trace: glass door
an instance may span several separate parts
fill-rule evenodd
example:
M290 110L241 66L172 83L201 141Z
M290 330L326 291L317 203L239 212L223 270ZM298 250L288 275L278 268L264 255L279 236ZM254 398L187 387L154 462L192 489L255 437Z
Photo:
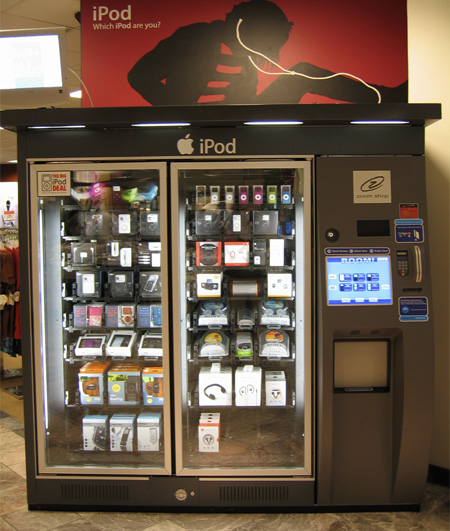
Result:
M166 248L161 242L167 241L166 164L125 163L103 162L73 164L37 163L30 165L31 189L32 277L33 292L34 362L36 374L37 473L116 474L140 475L171 473L169 352L168 347L168 260Z
M306 161L279 162L177 163L171 167L174 288L174 324L181 324L174 332L176 441L176 472L180 475L225 476L311 476L311 310L310 163Z

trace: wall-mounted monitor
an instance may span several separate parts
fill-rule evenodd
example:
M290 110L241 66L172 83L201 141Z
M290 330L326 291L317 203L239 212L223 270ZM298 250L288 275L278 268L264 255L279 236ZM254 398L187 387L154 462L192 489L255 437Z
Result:
M69 99L69 86L66 35L66 28L58 27L51 28L0 30L0 108L35 108L64 103Z
M349 255L345 256L326 256L327 303L331 306L376 305L391 305L393 301L390 256Z

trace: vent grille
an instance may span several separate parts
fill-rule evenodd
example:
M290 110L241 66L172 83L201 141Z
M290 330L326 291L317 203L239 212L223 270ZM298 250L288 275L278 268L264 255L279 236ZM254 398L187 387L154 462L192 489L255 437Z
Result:
M124 485L103 485L81 484L63 484L61 487L61 496L63 500L98 502L123 501L127 501L129 496L128 486Z
M285 486L222 486L220 489L220 500L227 502L241 501L242 502L267 502L274 501L279 502L288 501L289 497L289 487Z

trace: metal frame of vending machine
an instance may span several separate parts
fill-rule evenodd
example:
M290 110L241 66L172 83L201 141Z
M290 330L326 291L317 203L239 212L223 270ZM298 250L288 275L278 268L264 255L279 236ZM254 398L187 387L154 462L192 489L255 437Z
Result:
M319 511L349 509L418 509L422 498L427 473L433 386L432 312L425 198L424 127L441 117L439 104L393 105L301 105L168 107L2 111L2 126L18 133L21 293L28 504L30 508L202 511ZM261 122L286 121L267 127Z

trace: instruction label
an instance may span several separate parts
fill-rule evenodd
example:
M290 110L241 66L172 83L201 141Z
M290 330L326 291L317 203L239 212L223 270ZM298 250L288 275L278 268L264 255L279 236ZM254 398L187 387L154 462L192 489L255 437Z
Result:
M403 322L423 322L429 320L429 312L428 297L400 297L399 300L399 320Z

